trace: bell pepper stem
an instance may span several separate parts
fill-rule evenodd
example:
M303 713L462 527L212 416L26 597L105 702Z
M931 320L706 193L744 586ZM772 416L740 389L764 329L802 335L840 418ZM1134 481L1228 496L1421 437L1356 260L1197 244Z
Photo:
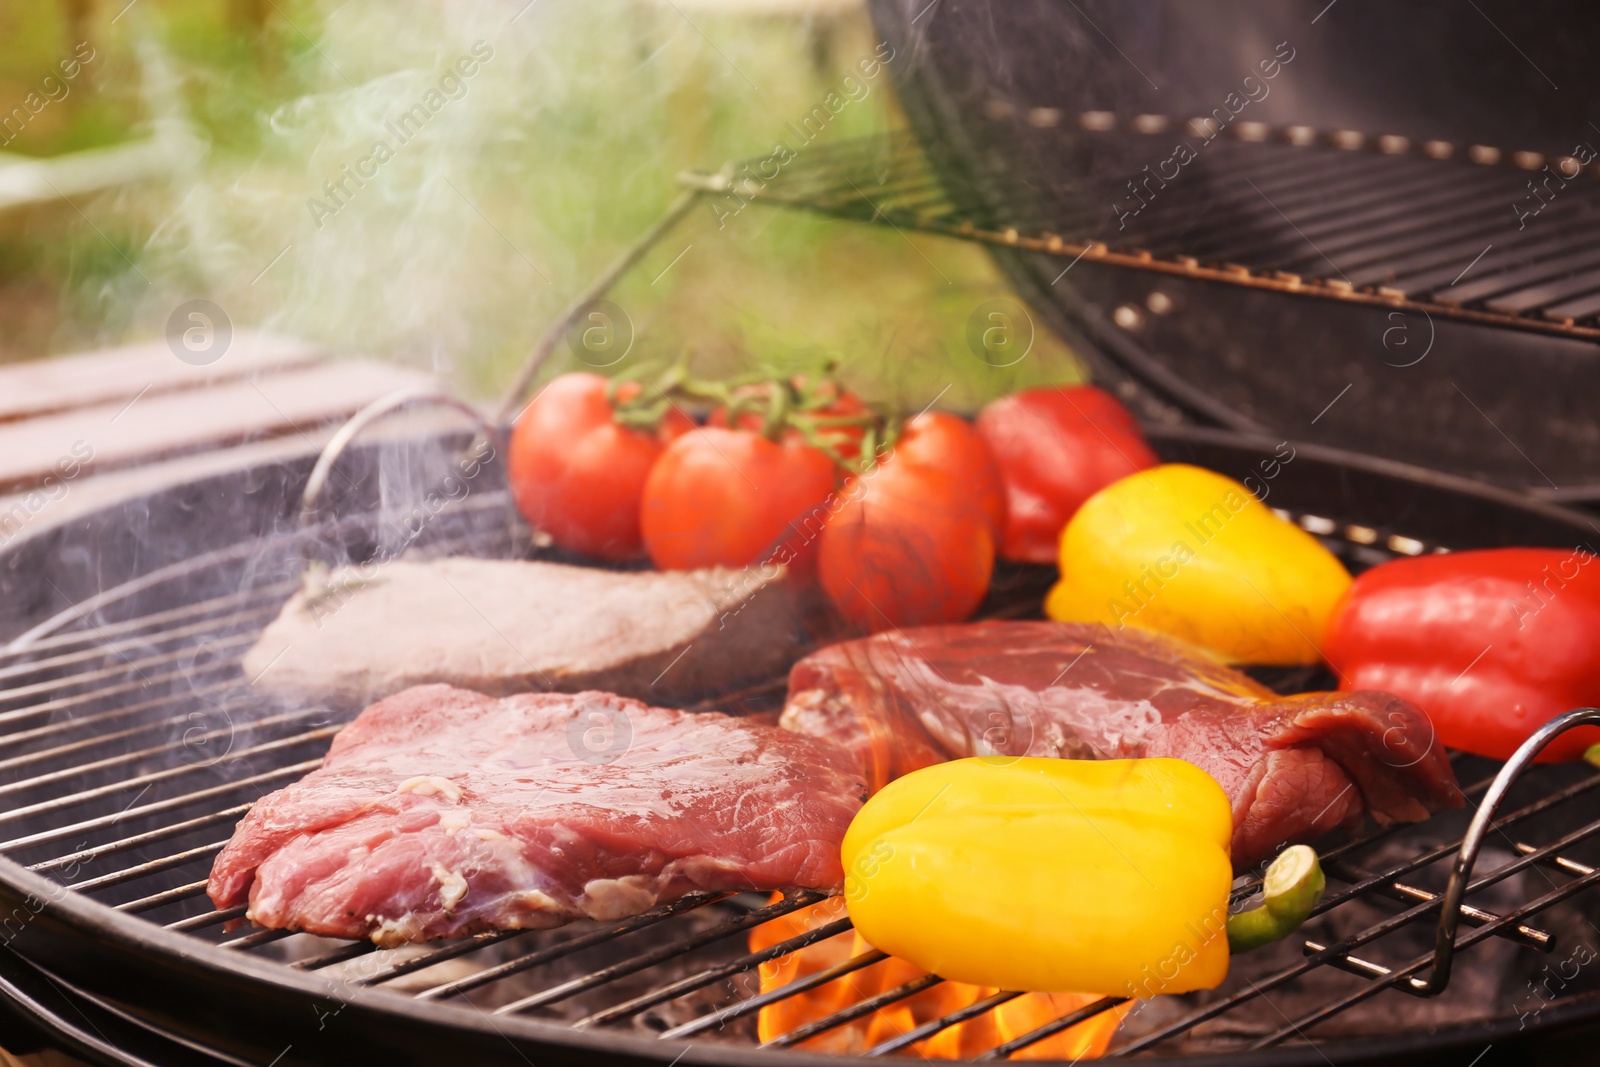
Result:
M1321 898L1325 888L1326 880L1315 851L1306 845L1294 845L1282 852L1269 867L1263 882L1263 902L1261 906L1229 916L1227 924L1230 951L1236 954L1252 950L1288 936L1301 926Z
M1588 763L1600 768L1600 742L1589 747L1585 752L1583 758Z

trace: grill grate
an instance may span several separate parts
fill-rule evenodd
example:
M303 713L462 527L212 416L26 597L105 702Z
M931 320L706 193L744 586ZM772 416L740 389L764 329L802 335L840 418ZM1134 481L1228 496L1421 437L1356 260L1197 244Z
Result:
M208 865L252 799L311 770L341 722L324 708L275 709L253 694L238 659L294 584L267 575L238 592L143 616L116 617L127 587L97 597L96 614L69 613L22 645L0 651L0 793L12 806L0 814L0 852L108 906L233 951L274 958L299 971L335 973L351 986L404 989L416 997L504 1015L555 1014L581 1030L629 1024L665 1006L690 1002L689 1017L657 1028L660 1037L752 1041L750 1019L760 1009L887 959L873 950L765 993L735 982L773 960L851 929L846 918L758 951L744 951L743 934L823 898L805 892L771 903L741 895L696 894L620 922L579 924L554 931L501 932L396 952L269 930L239 930L244 908L212 909L203 894ZM1459 850L1461 831L1443 818L1419 828L1374 830L1324 851L1331 887L1316 913L1337 916L1353 905L1384 906L1384 916L1336 939L1303 941L1303 959L1229 984L1210 998L1164 998L1188 1007L1159 1025L1128 1032L1110 1056L1180 1049L1186 1034L1318 973L1348 972L1345 990L1232 1046L1258 1048L1294 1040L1373 996L1417 991L1409 983L1433 964L1431 952L1386 964L1370 955L1383 939L1405 930L1431 932L1442 898L1424 885ZM1512 858L1474 880L1457 950L1498 938L1520 950L1551 952L1559 940L1534 917L1594 885L1600 873L1574 856L1586 842L1600 840L1600 820L1571 827L1551 820L1600 787L1600 775L1570 768L1540 768L1525 777L1516 805L1494 819L1490 832ZM1357 568L1385 557L1435 550L1423 541L1299 513L1297 523L1320 535ZM926 975L769 1040L767 1047L791 1047L942 983ZM1019 994L1001 992L876 1044L868 1056L892 1054L1003 1005ZM1004 1059L1121 1002L1106 997L996 1046L979 1058ZM242 572L242 555L222 553L175 568L169 580L189 580L202 569L231 580ZM1520 903L1489 902L1490 890L1528 871L1533 888ZM1003 589L988 607L996 615L1018 615L1027 605ZM462 507L504 507L503 494L482 494ZM1465 790L1475 803L1493 780L1487 773ZM1260 889L1258 878L1235 888L1236 901ZM590 967L589 954L610 949L614 958ZM1384 845L1403 845L1404 857L1383 859ZM1481 761L1462 758L1457 767L1479 772Z
M1006 135L1029 150L1042 183L1007 172L966 174L944 183L908 134L804 148L780 168L771 157L733 163L717 173L686 172L680 181L709 197L719 219L753 201L1057 256L1066 268L1080 259L1225 283L1401 309L1498 326L1600 340L1600 246L1588 239L1600 232L1600 171L1573 158L1355 134L1242 123L1216 134L1202 121L1088 112L1071 128L1052 112L1011 118ZM1194 147L1195 157L1165 179L1176 141Z

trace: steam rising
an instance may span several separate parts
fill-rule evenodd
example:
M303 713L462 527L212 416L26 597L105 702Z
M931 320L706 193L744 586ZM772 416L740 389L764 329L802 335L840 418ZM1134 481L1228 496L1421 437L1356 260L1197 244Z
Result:
M200 296L217 302L234 323L309 338L342 355L375 355L438 371L466 395L488 396L505 385L544 327L602 268L666 210L680 170L771 156L780 141L798 153L903 125L886 69L871 80L860 71L883 54L862 9L825 4L809 15L744 12L737 7L556 0L454 3L357 1L269 11L266 32L293 56L253 115L255 128L181 154L168 185L104 197L94 208L149 217L151 234L135 255L139 268L99 292L105 341L158 335L173 306ZM1005 291L982 252L962 245L759 207L735 215L709 201L657 247L613 292L640 341L619 371L690 348L700 369L712 374L764 363L788 373L838 358L855 388L917 410L953 382L944 404L970 407L1008 388L1072 374L1059 348L1002 373L967 351L965 325L974 308ZM145 110L167 129L198 132L199 99L218 88L161 43L171 37L158 12L134 8L119 28L138 40L137 82ZM814 137L797 138L790 129L826 112L830 94L849 100ZM579 365L562 345L550 370Z

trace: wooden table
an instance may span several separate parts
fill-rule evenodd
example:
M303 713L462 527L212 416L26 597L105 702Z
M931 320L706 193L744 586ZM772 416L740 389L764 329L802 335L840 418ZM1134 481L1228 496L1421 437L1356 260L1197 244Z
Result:
M179 359L164 341L0 366L0 547L37 524L59 522L167 484L242 465L318 451L338 425L359 408L398 389L435 384L429 374L368 359L338 358L305 341L237 330L224 356L208 366L196 366Z

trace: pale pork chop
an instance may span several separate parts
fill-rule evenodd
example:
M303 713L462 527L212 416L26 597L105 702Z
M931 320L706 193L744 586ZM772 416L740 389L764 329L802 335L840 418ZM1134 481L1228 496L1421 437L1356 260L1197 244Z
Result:
M717 568L690 572L622 572L545 562L451 558L423 562L394 561L369 568L345 567L291 598L244 659L244 673L262 690L356 708L414 685L438 681L495 695L546 689L565 692L599 689L656 702L692 700L781 674L797 655L800 623L782 572Z
M906 629L830 646L800 660L792 669L782 726L837 742L853 751L872 788L919 767L972 755L1035 756L1096 759L1174 757L1194 763L1214 776L1233 800L1232 860L1242 870L1286 846L1362 822L1363 812L1382 824L1423 820L1436 811L1464 804L1449 762L1426 716L1412 703L1384 692L1362 691L1281 696L1175 639L1140 631L1041 621L991 621L973 624Z
M865 796L865 784L850 755L836 745L717 713L690 713L658 708L603 692L490 697L440 684L409 689L368 708L336 736L320 769L255 803L213 865L207 893L220 909L248 902L248 916L260 925L394 945L496 929L547 928L583 918L609 920L638 913L693 891L838 890L843 883L839 843Z

